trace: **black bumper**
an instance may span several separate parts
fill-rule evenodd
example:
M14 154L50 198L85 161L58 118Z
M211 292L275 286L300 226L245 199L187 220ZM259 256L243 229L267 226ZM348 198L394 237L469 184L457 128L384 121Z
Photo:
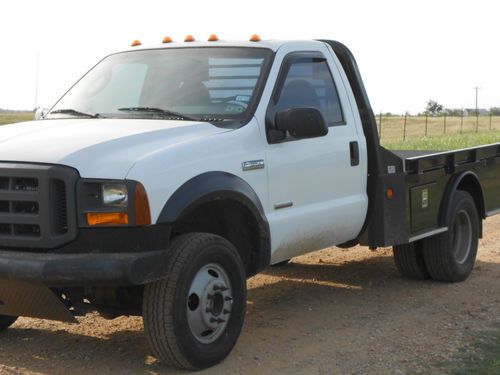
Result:
M165 276L165 264L168 254L168 250L160 250L129 253L83 253L79 254L33 253L0 250L0 279L25 281L43 284L50 287L63 286L113 286L140 285L160 279Z
M46 252L35 252L31 249L0 249L0 279L24 281L43 284L50 287L67 286L116 286L141 285L165 277L165 263L167 259L170 232L171 228L167 225L152 225L144 227L86 228L80 229L77 238L68 244Z

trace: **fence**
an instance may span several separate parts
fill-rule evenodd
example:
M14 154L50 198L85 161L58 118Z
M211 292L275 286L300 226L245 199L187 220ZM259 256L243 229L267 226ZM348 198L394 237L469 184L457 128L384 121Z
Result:
M449 134L458 134L473 133L493 131L500 131L500 116L494 116L490 115L482 116L449 116L445 115L435 116L412 116L408 115L400 116L385 116L380 114L376 116L379 135L380 139L389 140L408 140L416 138L441 136Z

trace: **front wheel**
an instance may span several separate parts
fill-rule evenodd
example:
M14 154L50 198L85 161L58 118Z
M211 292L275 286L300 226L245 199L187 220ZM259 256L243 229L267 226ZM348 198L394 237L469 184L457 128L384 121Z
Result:
M471 272L474 266L478 247L479 227L479 217L475 203L472 197L469 193L462 191L457 191L454 198L452 212L448 224L448 231L438 235L425 239L423 245L423 252L427 270L432 279L440 281L457 282L465 280Z
M146 285L143 298L143 318L146 335L155 356L163 362L182 369L199 370L219 363L230 353L238 338L243 324L246 307L246 290L245 269L236 248L224 238L215 235L202 233L180 235L172 242L169 261L166 266L168 275L165 279Z

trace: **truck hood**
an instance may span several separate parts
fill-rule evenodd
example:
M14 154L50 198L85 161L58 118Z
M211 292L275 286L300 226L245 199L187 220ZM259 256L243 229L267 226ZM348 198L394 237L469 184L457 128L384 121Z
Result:
M136 161L154 152L202 137L206 137L230 130L202 122L137 119L58 119L27 122L0 126L0 161L30 162L68 165L77 169L82 177L103 178L125 178L127 173Z

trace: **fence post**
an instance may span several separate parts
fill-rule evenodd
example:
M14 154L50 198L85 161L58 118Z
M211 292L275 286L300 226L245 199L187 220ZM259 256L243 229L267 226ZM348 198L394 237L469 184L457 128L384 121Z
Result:
M427 137L428 131L428 114L426 111L425 116L425 137Z
M447 114L445 109L444 116L444 134L446 134L446 124Z
M406 134L407 118L407 114L405 111L404 124L403 140L404 142L406 139Z
M491 132L492 128L492 112L490 107L489 120L489 129Z
M460 130L460 134L462 134L463 130L463 122L464 114L464 110L462 107L461 116L461 121Z
M379 117L379 129L380 127L379 134L379 139L383 138L382 137L382 113L380 110Z

